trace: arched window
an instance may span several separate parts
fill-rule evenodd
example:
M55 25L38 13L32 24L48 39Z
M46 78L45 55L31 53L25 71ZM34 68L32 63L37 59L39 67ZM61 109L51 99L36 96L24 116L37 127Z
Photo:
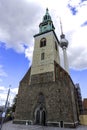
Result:
M42 47L46 46L46 38L42 38L40 42L40 47Z
M55 40L55 48L57 51L57 44Z

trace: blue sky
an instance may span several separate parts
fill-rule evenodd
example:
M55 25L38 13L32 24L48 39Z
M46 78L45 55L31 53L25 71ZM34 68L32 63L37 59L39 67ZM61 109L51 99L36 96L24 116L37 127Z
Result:
M9 48L10 49L5 49L5 47L1 46L0 49L0 53L1 57L0 64L4 65L3 66L4 72L5 70L5 75L3 75L4 79L3 77L3 82L1 83L2 87L4 82L4 85L8 87L10 85L14 85L11 87L17 87L17 80L21 79L28 68L29 66L29 60L26 58L25 58L24 54L16 53L13 49Z
M86 14L87 10L87 0L56 0L52 1L48 0L37 0L37 2L34 0L1 0L0 3L0 56L0 104L4 104L9 86L10 84L11 86L10 101L11 103L13 99L18 90L18 86L20 81L28 69L32 62L32 55L34 43L34 39L33 36L39 32L39 23L41 22L46 9L48 7L50 15L51 15L54 25L56 29L55 30L59 40L60 40L60 24L59 17L61 17L62 22L63 26L63 30L66 36L66 38L69 42L69 45L67 51L69 61L70 73L71 77L74 82L75 83L79 83L81 88L82 96L83 98L87 98L87 87L86 83L87 71L87 35L86 37L87 31L87 18ZM60 50L61 64L63 57L62 59L61 48Z

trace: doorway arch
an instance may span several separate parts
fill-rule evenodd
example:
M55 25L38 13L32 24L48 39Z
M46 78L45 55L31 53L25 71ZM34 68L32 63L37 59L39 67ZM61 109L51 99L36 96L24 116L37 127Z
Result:
M46 111L44 107L39 106L39 108L38 106L35 110L35 124L40 125L46 125Z
M46 125L46 112L44 111L42 111L42 115L41 122L42 125Z
M60 121L60 127L63 128L64 126L64 122L62 121Z

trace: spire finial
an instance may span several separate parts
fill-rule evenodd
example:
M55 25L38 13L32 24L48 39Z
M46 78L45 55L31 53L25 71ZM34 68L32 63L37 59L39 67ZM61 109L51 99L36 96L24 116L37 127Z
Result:
M47 7L46 9L46 14L48 14L48 10L49 11Z

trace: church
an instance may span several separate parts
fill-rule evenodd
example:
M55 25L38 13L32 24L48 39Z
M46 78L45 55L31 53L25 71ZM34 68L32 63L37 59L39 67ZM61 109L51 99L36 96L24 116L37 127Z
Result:
M46 9L46 13L43 17L42 21L39 25L39 33L34 35L34 45L33 58L32 65L24 76L19 85L18 97L15 115L14 123L24 123L42 125L52 126L65 127L76 127L78 124L78 116L75 93L75 86L69 74L69 71L67 54L66 50L68 46L68 41L66 40L62 30L62 24L61 26L61 30L60 41L58 38L55 32L55 28L51 17L49 13L48 9ZM64 63L64 68L61 66L60 61L59 47L61 47L63 51Z

